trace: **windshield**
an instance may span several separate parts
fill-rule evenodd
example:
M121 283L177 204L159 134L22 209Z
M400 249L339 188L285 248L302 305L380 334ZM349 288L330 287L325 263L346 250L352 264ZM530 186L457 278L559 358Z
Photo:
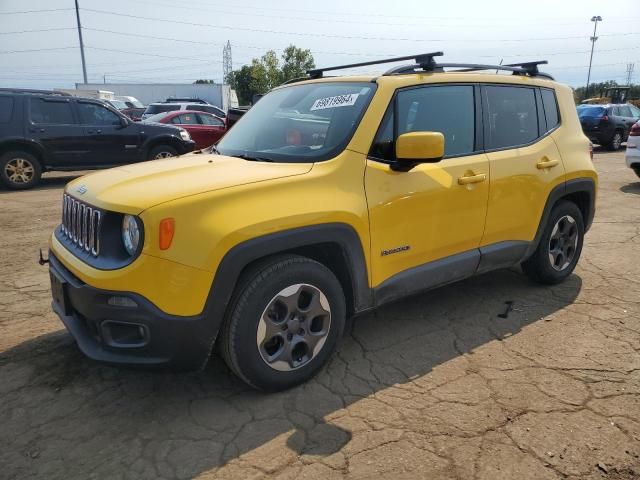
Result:
M143 121L146 123L154 123L154 122L158 123L165 117L170 113L167 112L162 112L148 117Z
M233 128L229 130L217 146L219 152L225 155L237 156L253 160L268 160L280 162L312 162L329 159L344 149L354 132L376 88L376 83L332 82L292 86L275 90L265 96L243 116Z
M578 110L578 114L580 118L587 117L600 117L604 115L606 111L605 107L585 106L580 106L576 109Z
M119 110L125 109L128 108L126 104L124 102L117 100L110 100L109 103L114 107Z

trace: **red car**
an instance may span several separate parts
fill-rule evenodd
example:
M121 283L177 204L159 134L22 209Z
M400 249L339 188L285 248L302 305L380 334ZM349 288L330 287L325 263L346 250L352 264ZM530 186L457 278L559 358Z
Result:
M191 137L196 143L195 149L202 149L217 143L220 138L227 132L226 121L210 113L186 110L178 111L163 112L146 118L142 123L160 123L177 125L188 131Z

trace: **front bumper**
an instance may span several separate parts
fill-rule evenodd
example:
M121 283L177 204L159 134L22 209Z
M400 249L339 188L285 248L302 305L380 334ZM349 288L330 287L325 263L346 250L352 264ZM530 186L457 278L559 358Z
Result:
M190 140L182 140L181 145L181 149L179 152L180 156L181 155L192 152L195 148L196 146L196 142L192 139Z
M210 353L216 333L204 314L190 317L184 317L166 314L142 296L134 293L103 290L89 286L74 275L50 252L49 263L52 286L52 307L76 341L81 351L94 360L113 364L151 366L168 366L182 370L198 369L205 365ZM115 296L120 300L115 304L109 303ZM122 298L127 298L128 307L122 305Z

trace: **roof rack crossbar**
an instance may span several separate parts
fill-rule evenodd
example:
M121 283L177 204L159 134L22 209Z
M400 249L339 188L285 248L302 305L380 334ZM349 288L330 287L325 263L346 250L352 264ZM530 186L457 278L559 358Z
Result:
M322 78L324 73L328 71L341 70L351 68L390 63L408 60L414 60L417 65L424 65L425 69L426 69L436 64L432 57L438 56L442 56L444 52L432 52L423 54L404 56L372 61L350 64L331 67L322 68L307 70L307 73L311 79Z
M537 65L549 63L546 61L540 61L536 62L528 62L519 64L497 65L476 64L454 63L434 63L431 68L425 68L421 65L408 65L396 67L384 73L385 76L413 73L418 69L422 69L429 72L443 71L444 68L457 68L456 72L468 72L482 70L496 70L509 71L516 75L524 75L541 77L553 80L551 75L538 71Z

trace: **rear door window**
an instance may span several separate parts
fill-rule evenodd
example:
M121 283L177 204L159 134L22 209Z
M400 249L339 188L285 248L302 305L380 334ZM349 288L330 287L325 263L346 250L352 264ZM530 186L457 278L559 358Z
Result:
M215 116L213 115L208 115L204 113L200 114L197 114L199 118L201 123L205 125L218 126L224 126L224 122Z
M10 121L12 114L14 101L12 97L6 96L0 96L0 123L7 123Z
M538 120L534 88L523 87L497 86L484 86L485 146L487 150L511 148L531 143L539 137Z
M30 119L35 124L66 125L75 124L71 105L68 100L58 100L38 98L30 98Z
M180 109L180 105L170 104L161 104L157 105L149 105L144 113L147 115L151 115L164 112L175 111Z
M624 105L626 106L619 106L620 114L623 117L631 118L633 116L630 108L629 107L629 106Z

